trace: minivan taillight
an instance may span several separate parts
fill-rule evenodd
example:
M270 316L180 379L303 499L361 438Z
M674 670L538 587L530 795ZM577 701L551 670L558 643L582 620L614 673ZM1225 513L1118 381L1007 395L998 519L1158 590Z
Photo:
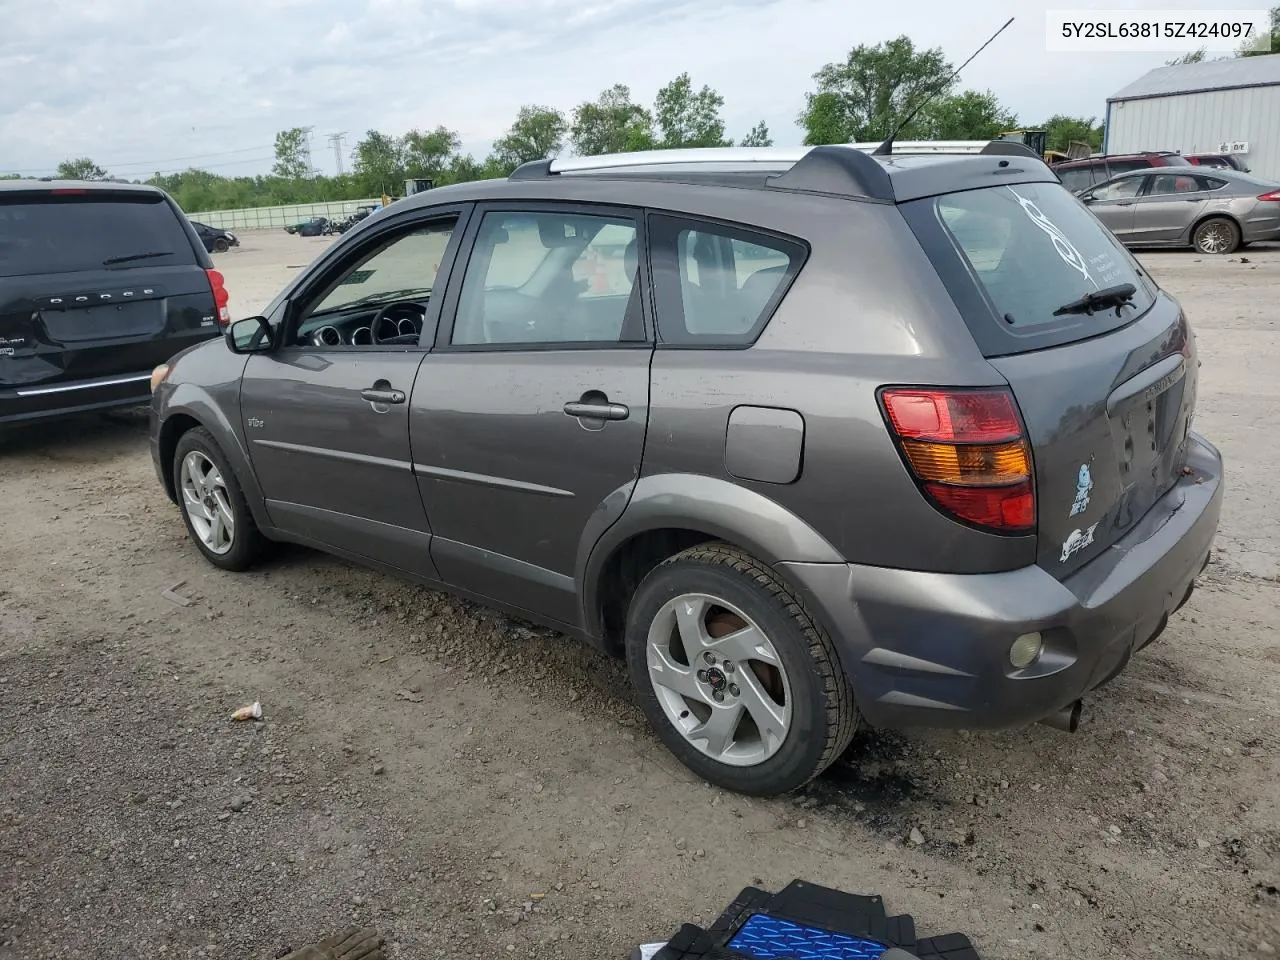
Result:
M1260 201L1280 202L1280 190L1275 190L1258 196L1257 199Z
M1030 447L1011 392L1006 388L892 388L882 388L880 395L886 419L906 463L927 497L944 513L976 527L1007 534L1023 534L1035 530L1036 511Z
M229 294L225 286L223 274L214 269L206 269L215 303L217 323L221 326L226 326L230 323L229 300Z

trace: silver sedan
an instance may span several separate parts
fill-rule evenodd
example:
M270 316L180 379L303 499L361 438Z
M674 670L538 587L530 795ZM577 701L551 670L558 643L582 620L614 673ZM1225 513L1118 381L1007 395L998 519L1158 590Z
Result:
M1131 171L1076 194L1126 247L1192 247L1204 254L1228 254L1244 243L1280 239L1280 184L1234 170L1162 167Z

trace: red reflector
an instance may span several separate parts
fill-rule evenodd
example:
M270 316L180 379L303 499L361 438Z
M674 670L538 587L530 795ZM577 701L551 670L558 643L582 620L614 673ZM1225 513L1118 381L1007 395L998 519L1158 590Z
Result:
M882 392L885 406L894 430L900 438L945 442L978 443L997 443L1016 439L1021 436L1021 425L1010 394L1005 390L949 390L889 389Z
M925 485L926 491L943 507L959 518L975 524L1009 533L1028 532L1035 527L1035 504L1030 482L1024 481L1007 487L963 487L931 483Z
M1280 202L1280 190L1276 190L1258 196L1257 199L1261 201Z
M56 188L50 191L52 195L87 195L89 191L82 188Z
M225 287L224 278L220 272L214 269L206 269L214 299L216 310L217 323L223 327L230 323L229 300L229 294Z

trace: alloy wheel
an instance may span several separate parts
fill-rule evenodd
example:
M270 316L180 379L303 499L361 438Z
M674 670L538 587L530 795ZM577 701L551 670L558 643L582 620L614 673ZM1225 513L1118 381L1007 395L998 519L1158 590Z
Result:
M235 522L225 481L219 469L205 453L193 449L182 460L179 479L184 507L192 528L205 548L214 554L221 555L228 553L234 544Z
M763 630L742 611L725 599L702 593L688 593L673 598L662 606L648 630L646 655L650 679L665 716L693 747L718 762L739 767L758 765L773 756L786 740L792 717L790 685L778 652Z

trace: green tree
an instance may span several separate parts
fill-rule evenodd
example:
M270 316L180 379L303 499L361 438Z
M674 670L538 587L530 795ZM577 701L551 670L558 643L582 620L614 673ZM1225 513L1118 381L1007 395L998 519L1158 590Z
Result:
M1046 149L1066 152L1072 141L1087 143L1094 151L1101 148L1103 132L1103 126L1097 123L1095 118L1072 117L1064 115L1053 115L1040 126L1046 131Z
M949 140L987 140L995 138L1003 132L1017 127L1017 117L1001 105L995 94L990 91L980 92L968 90L955 95L941 96L926 105L911 125L914 138Z
M310 177L312 173L308 159L307 132L304 128L297 127L277 132L275 139L275 161L271 170L276 176L287 179L301 179Z
M622 84L616 84L601 93L596 101L581 103L574 111L569 137L577 154L584 156L651 149L655 146L652 130L653 122L650 112L632 101L629 86Z
M741 140L739 145L743 147L769 147L775 145L770 133L767 125L763 120L755 125L747 135Z
M443 126L438 126L432 130L423 132L413 128L402 137L400 154L405 176L439 179L440 175L447 167L450 159L460 147L461 141L457 133Z
M56 175L57 179L74 180L103 180L109 177L109 173L86 156L59 163L56 169Z
M1270 43L1266 49L1253 49L1253 44L1247 44L1238 49L1237 56L1252 56L1280 54L1280 5L1270 9Z
M356 143L354 169L364 194L398 193L402 188L405 177L405 165L403 144L399 139L375 130L368 130L364 139Z
M1196 50L1166 61L1166 65L1170 66L1203 62L1206 58L1208 48L1202 47Z
M520 108L515 120L504 136L495 141L493 159L502 165L513 169L523 163L555 156L563 149L568 128L567 120L560 111L548 106L526 105Z
M939 48L918 51L906 35L875 46L860 45L852 49L844 62L828 63L813 75L818 88L806 95L806 106L797 121L806 130L805 144L870 141L888 136L900 117L928 93L942 88L952 68Z
M659 133L658 146L666 148L699 147L716 147L732 145L724 137L724 121L719 117L724 101L720 94L705 84L695 92L688 72L683 72L659 90L655 102L654 115Z

